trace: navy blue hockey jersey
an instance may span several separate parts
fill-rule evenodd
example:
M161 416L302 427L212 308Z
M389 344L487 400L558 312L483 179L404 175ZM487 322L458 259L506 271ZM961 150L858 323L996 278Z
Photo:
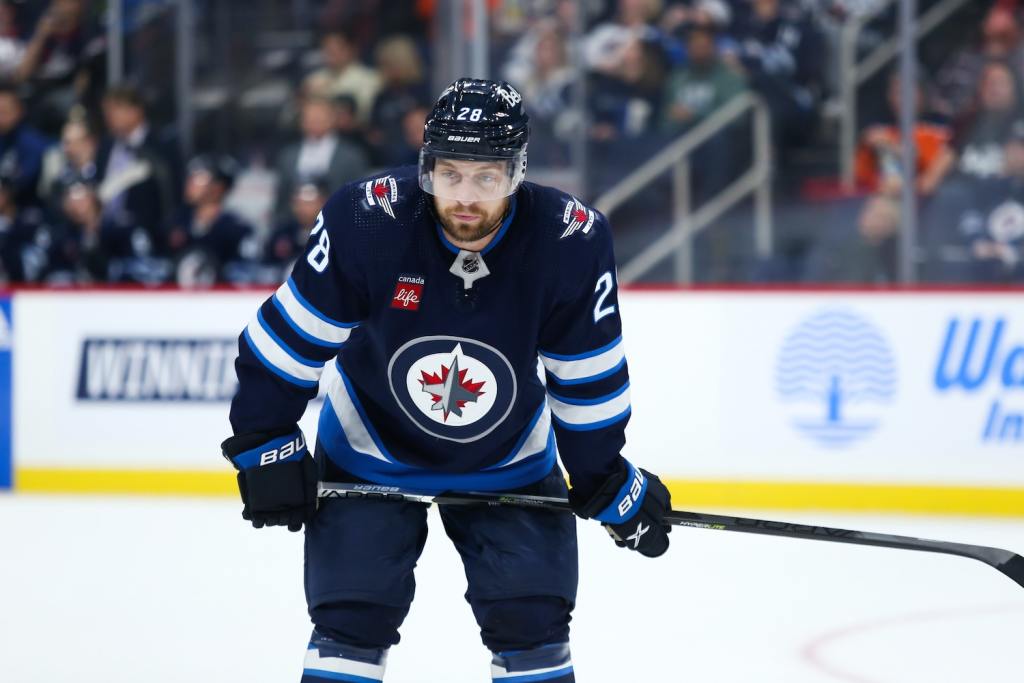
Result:
M462 251L448 241L430 208L431 197L419 190L415 167L344 186L328 200L289 279L260 308L241 336L237 364L240 387L229 414L236 435L293 426L315 394L326 363L335 363L341 379L327 389L317 431L321 449L338 467L368 481L417 489L504 490L541 480L555 464L556 447L574 485L586 496L618 467L630 410L628 374L622 340L611 233L604 217L563 192L530 183L521 185L495 238L481 253Z

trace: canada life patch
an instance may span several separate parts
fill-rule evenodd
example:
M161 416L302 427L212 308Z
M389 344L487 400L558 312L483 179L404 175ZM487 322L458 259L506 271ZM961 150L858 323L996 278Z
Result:
M397 184L395 179L389 175L369 181L365 185L365 195L367 203L371 206L378 206L384 210L387 215L394 219L393 203L397 201Z
M413 275L400 275L392 298L391 307L402 310L417 311L422 300L425 281L422 277Z
M590 231L595 220L595 212L582 204L579 200L573 197L567 203L563 213L563 222L567 227L559 238L562 239L568 237L580 230L585 234Z

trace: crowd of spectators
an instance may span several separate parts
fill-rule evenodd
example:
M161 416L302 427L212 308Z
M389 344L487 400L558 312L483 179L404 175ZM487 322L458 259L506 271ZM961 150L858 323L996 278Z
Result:
M426 28L434 3L405 1L395 7L321 0L315 50L267 146L276 187L265 222L232 208L231 197L250 164L246 148L207 150L185 160L173 124L152 121L152 98L132 84L104 83L106 52L101 3L87 0L0 1L0 279L15 283L267 284L280 281L301 251L318 211L334 188L378 169L415 163L432 94L429 69L436 47ZM741 92L756 93L770 109L777 175L785 172L822 131L823 104L834 87L834 49L826 22L870 7L870 3L837 0L542 0L531 3L491 3L493 73L521 89L532 119L531 167L565 167L573 163L573 137L582 134L587 146L587 192L593 198L672 139L678 138ZM917 190L929 230L924 242L938 278L1020 278L1020 246L1024 241L1024 189L1024 92L1019 79L1024 57L1015 3L998 1L984 19L979 43L964 44L938 65L923 65L916 130ZM824 228L798 278L882 280L892 277L901 185L898 78L888 80L886 113L864 126L856 161L858 190L850 220ZM708 139L693 155L694 201L705 201L742 172L749 158L747 122L740 120ZM505 5L519 5L521 12L502 12Z
M939 282L1024 282L1024 206L1021 188L1024 177L1020 148L1024 141L1024 89L1019 68L1024 65L1024 51L1019 20L1013 8L996 3L984 18L980 40L955 52L935 70L934 79L923 64L915 95L917 113L913 142L916 157L915 190L920 214L917 258L923 279ZM856 160L856 177L860 197L851 201L852 217L837 221L823 231L810 260L806 279L820 281L892 282L896 280L898 231L900 227L903 178L902 145L899 122L901 96L899 74L895 70L888 76L887 114L862 128Z

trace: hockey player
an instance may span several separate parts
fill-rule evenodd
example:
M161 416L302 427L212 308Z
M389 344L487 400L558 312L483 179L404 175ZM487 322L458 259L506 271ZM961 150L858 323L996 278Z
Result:
M566 482L556 462L556 444L571 481L570 501L578 516L603 522L617 544L654 558L667 550L669 493L657 477L633 466L620 455L630 409L629 386L618 307L611 233L605 218L566 193L525 182L528 122L519 93L505 82L460 79L442 92L426 123L418 168L400 169L342 187L328 200L290 277L260 309L241 335L237 365L240 387L229 414L234 434L221 447L238 471L244 518L254 525L306 526L305 589L313 629L302 680L382 681L386 655L413 600L413 569L427 536L426 507L417 503L329 499L317 508L317 480L379 483L423 491L474 490L565 496ZM492 657L492 677L502 681L574 681L567 637L578 584L575 521L563 513L508 507L441 508L444 529L462 557L468 581L467 597ZM334 363L341 377L327 389L312 455L297 425L326 363Z

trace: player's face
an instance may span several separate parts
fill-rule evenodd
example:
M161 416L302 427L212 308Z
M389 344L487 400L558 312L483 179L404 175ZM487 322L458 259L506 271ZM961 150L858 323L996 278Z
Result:
M509 199L505 196L508 180L505 168L499 163L466 161L441 159L437 161L433 171L433 180L435 192L434 200L437 213L446 232L458 242L473 242L484 238L498 227L506 211Z

